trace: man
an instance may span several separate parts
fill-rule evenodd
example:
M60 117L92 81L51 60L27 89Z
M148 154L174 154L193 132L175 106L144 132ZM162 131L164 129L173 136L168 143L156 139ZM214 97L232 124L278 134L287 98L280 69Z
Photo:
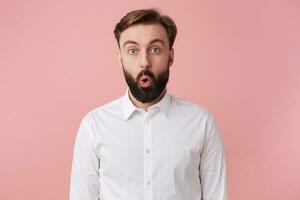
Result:
M116 26L114 32L119 48L119 56L128 88L124 96L94 110L88 113L82 121L77 134L74 150L70 191L70 200L202 200L227 200L226 170L224 149L218 129L211 114L202 107L175 97L169 94L166 87L169 76L169 69L173 63L174 53L173 45L177 31L176 25L170 17L161 15L158 11L150 9L148 10L135 10L124 16Z

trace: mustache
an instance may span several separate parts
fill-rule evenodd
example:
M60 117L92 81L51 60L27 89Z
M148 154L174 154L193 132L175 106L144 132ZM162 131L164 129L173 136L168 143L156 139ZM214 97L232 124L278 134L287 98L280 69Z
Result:
M144 75L146 75L150 77L155 80L155 77L153 73L147 69L145 69L140 72L139 73L137 76L137 81Z

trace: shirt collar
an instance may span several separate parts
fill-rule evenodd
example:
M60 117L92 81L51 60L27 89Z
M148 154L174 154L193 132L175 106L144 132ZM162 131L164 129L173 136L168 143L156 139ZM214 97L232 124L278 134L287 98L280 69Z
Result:
M124 114L124 119L127 120L128 120L133 113L137 110L138 110L138 106L137 108L132 102L129 97L129 89L128 87L124 96L123 96L121 100L122 102L122 106ZM163 97L160 101L153 105L148 108L150 109L153 107L159 107L160 110L163 114L166 119L172 100L172 98L170 94L166 91L165 95Z

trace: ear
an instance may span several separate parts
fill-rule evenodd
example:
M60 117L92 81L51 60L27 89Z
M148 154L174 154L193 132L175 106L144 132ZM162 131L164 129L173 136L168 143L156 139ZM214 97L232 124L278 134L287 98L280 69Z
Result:
M174 49L173 47L170 51L169 57L169 61L168 64L169 62L169 67L171 67L173 63L174 59Z
M122 63L122 59L120 49L118 51L118 55L119 63L121 67L123 66Z

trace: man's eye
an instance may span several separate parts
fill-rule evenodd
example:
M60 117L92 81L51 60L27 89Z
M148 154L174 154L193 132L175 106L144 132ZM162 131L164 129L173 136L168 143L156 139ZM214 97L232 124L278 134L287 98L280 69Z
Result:
M161 50L158 48L152 48L151 51L151 53L157 54L160 53Z
M135 54L136 53L136 49L129 49L128 52L130 54Z

